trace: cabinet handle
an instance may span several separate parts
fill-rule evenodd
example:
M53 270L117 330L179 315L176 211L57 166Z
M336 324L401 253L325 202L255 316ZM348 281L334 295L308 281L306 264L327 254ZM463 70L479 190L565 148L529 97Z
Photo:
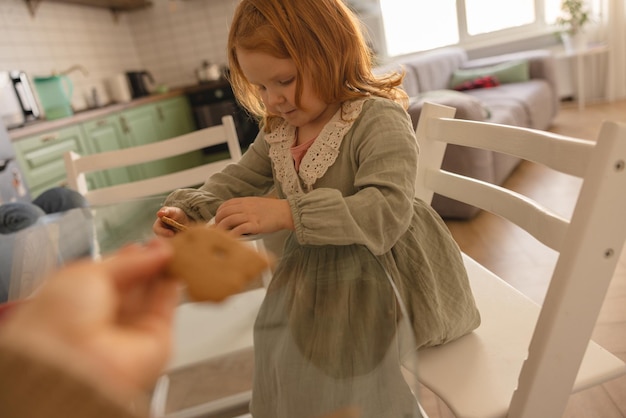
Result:
M58 135L56 132L55 134L47 135L41 138L42 143L43 142L47 142L58 139Z
M157 106L157 109L158 117L160 121L164 121L165 119L165 117L162 109L161 106Z
M126 119L123 115L122 117L121 115L120 120L122 126L122 130L125 134L129 134L127 133L131 132Z

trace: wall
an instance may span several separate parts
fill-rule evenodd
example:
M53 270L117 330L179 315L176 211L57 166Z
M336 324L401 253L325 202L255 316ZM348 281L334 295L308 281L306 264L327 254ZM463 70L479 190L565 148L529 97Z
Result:
M33 18L23 0L0 0L0 70L20 69L27 72L31 77L49 75L54 71L62 71L76 64L80 64L88 71L88 75L73 71L69 76L75 86L72 101L76 110L85 108L91 100L92 89L96 89L101 100L108 101L104 80L116 73L140 69L146 69L152 72L158 84L165 84L173 87L196 83L194 70L204 60L222 64L226 62L225 48L228 28L237 0L153 0L154 6L143 10L120 14L117 22L109 10L68 4L41 2Z

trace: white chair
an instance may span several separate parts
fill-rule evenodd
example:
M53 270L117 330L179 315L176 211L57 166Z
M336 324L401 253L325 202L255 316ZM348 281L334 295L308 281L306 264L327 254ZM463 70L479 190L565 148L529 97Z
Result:
M593 386L626 373L625 363L589 339L624 244L626 228L623 218L626 211L626 124L605 122L596 141L574 138L521 128L454 119L455 108L427 103L422 112L417 129L420 154L416 191L418 197L430 202L434 192L478 207L507 219L523 229L540 242L559 253L542 307L536 304L465 254L464 259L482 318L482 325L472 333L448 344L420 350L418 362L419 380L443 400L457 417L494 418L554 418L562 416L571 393ZM441 170L443 154L447 143L494 150L517 156L582 179L583 183L571 219L562 218L529 197L493 185Z
M232 116L224 116L221 124L170 139L145 145L83 156L71 151L64 155L69 187L81 193L93 207L111 205L145 197L162 195L178 188L195 186L204 182L210 175L239 160L242 154ZM166 372L172 371L209 359L225 355L229 352L252 347L252 326L266 290L262 288L241 293L218 305L185 303L177 308L174 327L174 353ZM154 161L225 143L229 147L229 158L205 164L197 167L146 179L95 189L89 189L85 174L92 172ZM249 391L235 395L229 398L201 405L169 415L165 413L169 386L169 380L166 373L159 380L154 391L151 406L153 417L174 416L179 417L203 415L241 406L247 406L251 396ZM262 239L249 241L260 251L264 251ZM198 328L201 324L209 325L204 332ZM265 284L270 273L266 272L263 278ZM154 210L149 216L157 215Z
M65 153L64 158L69 187L81 193L91 205L110 204L168 192L177 188L192 186L203 183L211 173L220 171L227 165L241 159L241 150L232 116L226 116L222 118L222 124L206 128L173 138L144 145L83 156L71 151ZM86 173L150 162L183 154L223 143L227 144L230 156L225 159L208 163L197 167L147 179L90 190L86 178Z

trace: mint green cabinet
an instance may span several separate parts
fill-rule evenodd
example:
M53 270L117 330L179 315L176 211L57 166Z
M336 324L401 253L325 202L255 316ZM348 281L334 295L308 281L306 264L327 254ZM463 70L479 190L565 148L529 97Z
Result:
M152 103L146 104L109 114L101 117L14 141L18 161L24 173L24 177L34 197L51 187L67 184L65 168L63 158L64 153L71 150L83 155L92 154L140 145L175 137L196 130L188 100L184 95ZM159 161L130 167L123 167L89 174L87 178L90 189L147 178L199 165L203 158L201 150Z
M114 116L108 116L89 121L82 124L82 128L86 138L88 154L93 154L125 148L130 146L125 132L127 129L121 122L119 118ZM134 178L132 171L125 167L120 168L105 170L99 172L99 176L96 180L95 187L102 187L115 184L120 184L128 182Z
M88 152L84 135L80 126L76 125L49 131L15 141L14 145L18 162L23 172L24 177L33 198L50 188L67 184L65 168L63 158L64 152L73 151L84 155ZM92 187L97 183L96 176L87 176Z
M163 140L188 133L195 130L195 125L187 98L182 96L161 101L154 104L146 105L125 111L121 116L128 127L129 142L134 146L141 145ZM198 165L202 163L202 151L196 151L186 154L144 164L139 167L142 172L142 178L147 178L165 174Z

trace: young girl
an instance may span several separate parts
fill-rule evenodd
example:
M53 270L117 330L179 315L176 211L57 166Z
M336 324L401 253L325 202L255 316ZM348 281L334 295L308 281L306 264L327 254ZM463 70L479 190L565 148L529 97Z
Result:
M414 130L405 109L408 97L400 88L402 74L373 75L370 53L355 17L340 0L242 0L237 7L229 35L228 50L232 85L239 102L261 119L261 132L239 162L214 175L199 189L181 189L170 194L153 227L158 235L173 235L159 219L166 215L182 223L215 221L216 226L238 235L289 231L281 257L255 325L255 378L251 411L256 417L310 417L350 404L359 405L363 417L419 416L410 393L398 380L401 376L388 368L390 349L401 317L408 317L418 347L441 344L472 331L480 322L458 248L442 220L426 203L413 198L418 152ZM404 316L395 309L394 292L386 277L391 277L406 308Z

